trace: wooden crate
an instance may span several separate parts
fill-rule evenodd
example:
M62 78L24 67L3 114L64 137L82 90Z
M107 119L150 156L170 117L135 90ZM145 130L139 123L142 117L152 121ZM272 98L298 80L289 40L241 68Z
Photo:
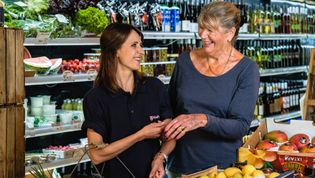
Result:
M0 105L17 104L22 104L24 100L25 94L24 84L25 82L24 75L23 52L24 35L23 31L19 29L7 28L0 28L0 84L1 82L0 89Z
M302 118L306 120L314 120L315 122L315 48L312 48L311 50L309 66L309 72L307 81L307 85L305 97L304 102L303 113Z
M18 106L13 105L6 107L1 107L0 110L0 177L20 178L25 176L25 168L24 164L25 160L25 151L24 128L24 110L23 106Z

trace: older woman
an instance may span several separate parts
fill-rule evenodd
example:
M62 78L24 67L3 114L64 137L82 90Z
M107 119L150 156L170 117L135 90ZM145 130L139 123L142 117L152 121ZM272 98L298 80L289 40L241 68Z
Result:
M202 41L203 47L187 53L183 53L179 58L174 71L170 83L169 92L175 117L165 128L166 136L170 139L177 139L176 147L169 157L168 166L170 173L169 177L176 177L186 173L190 173L216 165L220 168L225 168L231 166L236 160L237 150L242 144L242 137L248 132L252 119L259 86L259 73L257 64L234 48L233 43L236 39L240 25L240 11L232 3L220 1L216 1L204 6L198 19L199 27L199 35Z

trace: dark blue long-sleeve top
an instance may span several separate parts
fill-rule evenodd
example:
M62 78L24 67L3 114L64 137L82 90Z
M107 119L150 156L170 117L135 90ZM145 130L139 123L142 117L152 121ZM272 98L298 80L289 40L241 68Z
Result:
M169 157L168 168L172 171L178 173L191 173L217 164L219 168L226 168L236 161L237 155L237 149L242 145L242 138L248 131L252 120L259 87L259 71L256 63L247 57L243 57L231 70L217 77L211 77L201 74L194 66L188 53L183 53L176 64L169 86L169 92L175 117L181 114L203 113L208 116L208 122L206 127L197 129L188 133L178 141L175 149Z

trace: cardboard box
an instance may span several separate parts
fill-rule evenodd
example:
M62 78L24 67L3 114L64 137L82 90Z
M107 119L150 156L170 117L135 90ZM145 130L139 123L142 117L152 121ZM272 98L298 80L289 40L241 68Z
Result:
M255 147L263 137L266 133L275 130L280 130L285 132L289 138L295 134L302 133L307 134L310 138L315 137L315 127L312 121L300 120L291 120L290 123L277 123L270 119L264 119L260 125L254 133L249 139L243 146L243 147L239 149L239 161L243 161L245 160L252 164L253 162L257 162L260 157L263 159L265 165L271 164L275 169L279 172L290 170L293 170L297 172L304 173L306 168L313 169L315 164L315 153L291 153L279 151L259 151L255 150ZM245 150L249 150L257 157L253 158L250 154L243 153L247 151ZM269 155L268 159L263 155ZM270 155L272 155L273 159L270 159Z
M190 174L186 175L182 175L182 178L197 178L201 176L207 175L213 172L217 172L217 166L212 166L214 167L211 167L207 169L203 170Z

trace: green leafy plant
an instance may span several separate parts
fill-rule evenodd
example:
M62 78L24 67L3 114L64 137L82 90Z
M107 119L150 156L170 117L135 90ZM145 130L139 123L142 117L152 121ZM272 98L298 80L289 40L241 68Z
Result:
M76 19L76 23L79 25L88 32L93 32L91 33L99 34L105 29L108 24L108 19L105 13L101 10L97 8L92 7L88 7L88 8L83 10L79 10L76 14L75 19Z
M37 167L32 167L31 169L33 170L30 170L30 172L34 177L35 178L50 178L52 176L50 172L48 170L48 172L50 176L47 176L42 166L41 167L41 163L40 165L39 163Z

